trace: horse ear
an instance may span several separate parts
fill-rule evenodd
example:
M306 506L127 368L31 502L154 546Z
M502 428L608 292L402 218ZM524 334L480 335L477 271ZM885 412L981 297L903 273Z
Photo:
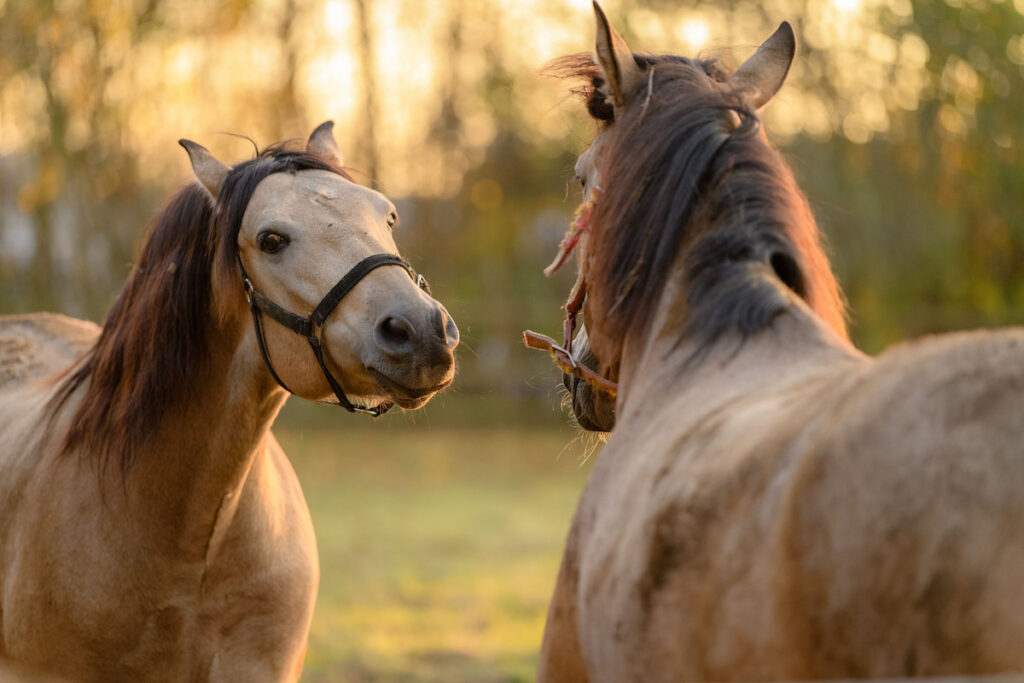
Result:
M796 43L793 30L789 23L784 21L778 28L758 49L748 60L741 65L729 80L729 84L737 91L745 92L756 109L762 108L775 94L781 87L788 73L796 51Z
M339 167L343 166L342 155L332 133L334 122L331 120L327 120L318 126L311 134L308 140L306 148L307 153L317 156L330 162Z
M603 73L608 92L616 109L621 108L635 91L642 80L640 69L634 59L632 52L624 40L611 26L598 2L594 0L593 4L596 26L596 46L595 50L598 63Z
M231 169L218 160L204 147L192 141L182 138L179 143L188 153L195 176L214 200L217 198L224 180Z

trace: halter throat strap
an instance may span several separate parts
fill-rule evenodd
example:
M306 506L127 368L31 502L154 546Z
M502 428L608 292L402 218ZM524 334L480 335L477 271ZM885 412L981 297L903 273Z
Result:
M266 342L262 318L263 313L293 332L306 338L322 372L337 400L337 404L350 412L368 414L375 417L384 414L393 406L389 403L370 408L354 405L347 397L341 385L328 368L324 357L321 336L324 322L347 294L368 274L379 267L391 265L402 267L422 290L430 293L429 285L422 275L417 275L410 265L399 256L390 254L376 254L364 258L345 274L324 297L308 317L303 317L287 310L256 289L247 273L239 254L237 258L242 277L242 282L252 315L257 344L264 363L277 384L290 393L294 394L275 371Z

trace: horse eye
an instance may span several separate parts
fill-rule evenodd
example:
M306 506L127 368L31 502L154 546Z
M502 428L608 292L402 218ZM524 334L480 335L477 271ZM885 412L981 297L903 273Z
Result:
M387 214L387 223L388 227L393 229L397 223L398 219L397 212L392 211Z
M257 239L257 243L261 251L270 254L277 253L288 244L288 240L281 235L271 232L263 232L258 235Z
M580 184L581 188L586 186L585 185L585 179L581 176L577 175L576 177L575 175L575 180Z

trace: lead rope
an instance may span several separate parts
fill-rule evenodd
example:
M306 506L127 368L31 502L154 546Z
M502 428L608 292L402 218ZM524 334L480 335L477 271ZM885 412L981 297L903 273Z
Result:
M551 337L529 330L523 331L523 340L526 347L550 352L556 364L563 373L579 378L614 397L619 389L616 383L576 362L572 354L572 344L577 315L585 300L587 289L586 276L581 270L565 305L566 317L563 326L563 342L561 346ZM564 264L583 236L590 231L592 215L595 203L603 191L600 186L595 186L577 209L572 223L561 241L554 261L543 271L549 278ZM727 142L732 138L732 132L721 139L708 158L695 187L694 192L698 191L705 181L713 162ZM641 117L645 114L651 93L653 69L648 80L648 94ZM728 111L736 116L734 109ZM758 120L754 115L755 126ZM745 124L740 120L739 127Z

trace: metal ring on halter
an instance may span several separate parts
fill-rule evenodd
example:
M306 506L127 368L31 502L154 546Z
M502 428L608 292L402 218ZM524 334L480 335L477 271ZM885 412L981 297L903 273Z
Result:
M265 364L276 383L288 392L293 393L274 370L264 335L262 317L263 312L286 328L306 338L326 380L337 399L337 404L350 412L368 414L375 417L382 415L391 408L392 404L381 405L371 408L354 405L348 398L340 384L327 367L320 336L327 318L340 302L360 281L377 268L390 265L400 266L406 271L420 289L429 294L431 289L426 279L414 271L410 265L399 256L390 254L376 254L364 258L345 274L323 298L308 317L299 316L278 305L256 289L247 273L239 255L237 259L242 276L242 286L251 310L258 347Z
M579 370L579 366L576 361L571 352L567 349L562 346L553 343L551 346L553 350L562 352L568 359L570 364L574 371Z

